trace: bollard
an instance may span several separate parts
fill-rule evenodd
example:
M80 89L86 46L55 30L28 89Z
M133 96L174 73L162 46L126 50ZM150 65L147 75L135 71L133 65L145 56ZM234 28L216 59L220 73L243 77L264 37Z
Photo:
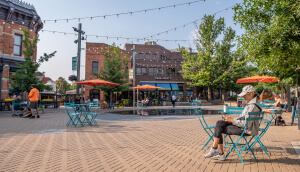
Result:
M224 104L223 110L226 114L227 113L228 107L228 105L226 104Z

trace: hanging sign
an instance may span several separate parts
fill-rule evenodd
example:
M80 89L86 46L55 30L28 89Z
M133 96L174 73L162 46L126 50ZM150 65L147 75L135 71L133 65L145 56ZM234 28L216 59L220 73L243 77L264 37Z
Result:
M77 71L77 57L72 57L72 69L73 71Z
M129 79L133 79L133 69L129 69Z

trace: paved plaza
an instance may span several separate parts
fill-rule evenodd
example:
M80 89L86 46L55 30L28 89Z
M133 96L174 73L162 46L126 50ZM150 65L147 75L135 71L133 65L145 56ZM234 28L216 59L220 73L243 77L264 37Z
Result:
M300 150L300 132L297 126L298 119L294 125L290 127L291 113L284 113L283 117L289 126L271 126L267 133L262 139L262 141L272 155L268 158L256 144L255 148L255 154L259 160L258 164L249 154L243 154L243 159L252 159L246 162L244 167L235 152L225 162L209 159L205 159L203 155L211 148L208 145L204 150L200 150L208 138L201 127L197 116L192 115L188 116L140 116L118 115L110 113L111 110L102 111L97 120L99 127L80 126L76 127L65 127L68 120L64 107L57 109L46 109L45 114L41 114L41 119L11 118L11 112L0 112L0 171L6 172L11 171L99 171L215 171L292 171L300 171L300 158L296 152ZM220 117L220 115L207 115L207 121L211 124L215 123ZM201 108L208 109L221 110L223 106L207 106ZM149 107L156 109L159 107ZM120 110L119 108L112 111Z

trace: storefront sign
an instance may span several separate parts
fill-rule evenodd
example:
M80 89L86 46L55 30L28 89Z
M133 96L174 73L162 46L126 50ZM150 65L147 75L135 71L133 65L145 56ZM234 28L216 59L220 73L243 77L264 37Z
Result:
M129 69L129 79L133 79L133 69Z
M155 77L156 80L170 80L172 78L168 77Z

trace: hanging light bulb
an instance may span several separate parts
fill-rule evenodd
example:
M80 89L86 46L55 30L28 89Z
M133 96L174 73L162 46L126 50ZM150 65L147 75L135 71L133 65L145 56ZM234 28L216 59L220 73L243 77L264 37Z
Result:
M12 24L14 24L14 21L12 21Z
M24 24L24 21L22 19L22 24Z
M102 16L104 17L105 20L106 18L106 16Z

